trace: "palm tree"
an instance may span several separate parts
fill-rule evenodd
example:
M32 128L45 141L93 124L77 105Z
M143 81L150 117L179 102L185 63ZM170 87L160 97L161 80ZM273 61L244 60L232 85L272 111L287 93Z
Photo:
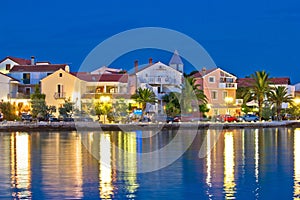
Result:
M164 96L163 95L163 100L166 104L166 114L169 116L174 116L178 114L180 114L180 103L179 98L180 100L180 94L175 92L170 92L170 93Z
M253 97L258 101L259 115L260 120L261 122L262 113L262 109L263 103L265 98L269 92L270 86L269 88L269 83L268 78L269 80L269 74L267 73L263 70L264 71L256 71L254 75L253 73L251 76L254 80L253 89Z
M247 105L247 103L253 100L253 95L251 91L250 92L249 88L243 87L239 88L237 88L236 93L236 98L238 99L242 99L243 101L242 105L241 105L243 112L247 114L248 113L250 109Z
M278 120L281 120L280 113L282 107L282 103L290 103L292 100L292 96L289 94L288 93L287 88L283 86L279 86L270 91L269 95L269 99L276 107L276 111Z
M203 90L200 89L200 85L196 84L196 79L193 77L187 77L184 82L184 86L182 90L181 99L181 103L183 112L190 112L194 107L198 109L199 109L199 105L206 104L207 102L207 98L203 91Z
M142 117L143 119L145 112L144 114L146 107L147 103L151 103L152 104L157 102L157 99L153 91L147 88L143 89L142 88L138 88L137 92L130 97L135 100L137 102L141 104L142 104L142 110L143 112Z

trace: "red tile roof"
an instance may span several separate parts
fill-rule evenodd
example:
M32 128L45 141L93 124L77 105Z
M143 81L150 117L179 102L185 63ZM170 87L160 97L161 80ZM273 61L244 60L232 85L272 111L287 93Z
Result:
M30 65L31 64L31 60L23 59L24 58L19 58L8 56L7 57L1 60L0 63L1 63L7 59L9 59L19 64L20 65Z
M56 71L60 69L66 69L64 68L68 65L66 64L51 64L49 65L16 65L9 71L12 72L52 72Z
M95 74L91 74L88 72L78 72L74 73L70 73L76 76L78 78L85 81L90 82L118 82L127 83L128 81L128 74Z
M197 72L198 73L193 74L192 76L195 78L202 78L203 76L217 69L218 68L214 68L212 69L206 70L205 74L204 74L202 70Z
M240 78L238 79L237 80L237 84L239 88L244 87L252 87L254 83L254 79L252 78ZM290 78L286 77L281 77L279 78L270 78L269 80L270 84L279 85L289 85L290 83Z

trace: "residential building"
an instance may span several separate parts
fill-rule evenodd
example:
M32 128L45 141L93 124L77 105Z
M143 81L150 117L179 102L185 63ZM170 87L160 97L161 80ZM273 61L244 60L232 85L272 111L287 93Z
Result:
M171 92L181 92L183 81L183 63L177 51L175 51L170 61L169 65L159 62L154 63L152 58L149 59L149 63L144 65L139 65L137 60L136 62L135 60L134 69L129 72L129 90L130 94L134 94L138 88L149 88L154 92L158 99L159 103L153 106L149 105L147 107L147 112L152 112L159 113L163 111L162 101L162 97L167 94Z
M0 79L1 85L0 96L0 100L3 101L10 101L12 97L13 98L16 98L18 89L19 81L7 75L0 72Z
M291 84L290 78L286 77L273 77L275 78L271 78L268 80L271 88L282 86L286 88L289 95L290 95L293 97L295 97L295 86ZM238 80L237 78L238 88L250 88L252 87L254 83L254 79L252 78L239 78ZM282 106L282 108L288 108L288 103L283 103ZM257 102L254 101L249 104L250 105L257 105Z
M225 114L238 115L240 111L239 112L239 107L235 104L236 100L236 96L237 82L236 84L237 77L227 72L220 68L216 68L207 70L204 66L203 69L192 76L196 79L195 84L199 85L200 89L202 89L207 98L208 102L208 106L210 107L210 111L206 114L209 116L214 116L220 114Z
M72 74L68 72L68 71L61 68L41 80L41 92L46 95L46 104L50 106L55 106L57 109L57 115L58 113L58 108L62 106L65 102L65 99L69 99L70 101L75 103L75 108L80 108L81 104L80 105L81 101L80 102L81 97L82 81Z
M41 80L41 89L42 93L46 94L46 101L47 105L51 105L57 108L61 107L65 100L66 99L70 99L70 101L75 103L75 108L79 110L85 110L90 109L92 103L96 100L113 102L115 99L122 98L130 98L130 95L128 93L128 74L92 74L89 72L82 72L70 73L64 69L60 69Z
M14 66L19 65L30 65L32 61L30 60L25 59L21 58L11 57L12 56L7 56L7 57L1 60L0 63L0 72L5 74L9 73L9 72Z
M29 98L30 94L34 93L35 86L39 84L40 80L60 69L64 69L65 71L69 71L69 66L66 64L52 64L49 62L35 62L33 57L29 65L14 65L12 69L11 70L10 68L9 75L15 79L20 81L20 84L18 90L19 96L25 98Z

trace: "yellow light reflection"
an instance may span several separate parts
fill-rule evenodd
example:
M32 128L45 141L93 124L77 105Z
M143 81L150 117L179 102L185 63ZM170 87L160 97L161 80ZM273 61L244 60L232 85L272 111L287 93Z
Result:
M258 183L259 173L259 131L257 128L255 131L255 178L257 183Z
M300 184L299 186L300 178L300 143L300 129L298 128L299 129L295 129L294 136L294 199L300 200Z
M126 183L126 189L128 193L127 198L135 198L134 192L135 193L138 187L137 180L137 145L136 134L134 133L129 133L124 135L125 143L126 144L124 148L125 154L124 165L124 169L128 172L124 179Z
M235 191L235 184L234 165L235 167L234 160L235 159L234 152L234 142L233 133L231 132L226 132L224 135L224 180L224 184L225 198L228 199L235 199L234 195Z
M100 198L109 199L111 199L113 196L112 175L111 156L111 148L110 135L106 134L100 134L100 172L99 176L100 184Z
M207 174L206 181L206 182L209 187L211 187L211 144L212 146L211 141L211 134L210 130L207 130L207 134L206 141L207 142L206 147L207 145L206 152L207 157L206 155Z
M82 188L83 182L83 178L82 180L83 174L82 169L83 171L82 160L83 160L82 155L82 151L81 136L79 135L74 144L74 150L76 157L75 155L74 166L75 164L74 169L76 175L75 180L76 186L73 191L73 194L75 198L82 198L83 196Z
M17 133L12 135L11 146L11 156L13 159L11 160L12 164L12 181L13 187L14 187L20 190L16 193L12 196L22 199L20 198L28 198L32 195L30 190L31 186L31 165L30 167L31 160L30 153L31 155L30 142L30 138L28 134L26 133Z

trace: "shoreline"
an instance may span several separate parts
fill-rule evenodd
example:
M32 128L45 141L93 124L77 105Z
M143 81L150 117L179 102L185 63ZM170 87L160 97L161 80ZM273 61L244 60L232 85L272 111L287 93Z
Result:
M170 123L144 123L122 124L100 124L96 122L36 122L32 123L14 122L0 122L0 132L7 132L18 131L22 132L43 131L126 131L134 131L139 130L146 131L155 130L153 131L166 130L191 129L203 130L204 129L233 129L256 128L268 128L285 127L289 127L300 128L300 120L292 120L288 121L283 121L261 122L248 122L226 123L204 122L190 122Z

